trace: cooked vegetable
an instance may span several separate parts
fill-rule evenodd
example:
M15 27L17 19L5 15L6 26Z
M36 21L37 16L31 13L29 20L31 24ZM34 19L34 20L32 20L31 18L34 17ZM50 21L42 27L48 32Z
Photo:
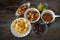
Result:
M28 20L32 21L36 21L34 20L38 19L39 15L39 13L33 10L32 10L28 12L26 16L27 19L28 17Z
M40 3L39 5L38 3L37 9L41 11L48 9L47 8L45 3Z

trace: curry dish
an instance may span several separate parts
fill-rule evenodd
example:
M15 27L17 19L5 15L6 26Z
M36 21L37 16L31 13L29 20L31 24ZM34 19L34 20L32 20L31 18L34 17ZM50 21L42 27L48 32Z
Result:
M16 31L21 34L23 35L24 33L28 31L29 27L29 26L26 20L22 19L18 19L20 20L14 20L14 24L13 22L14 26L13 26L15 30Z
M26 13L26 18L31 21L35 21L37 18L38 20L39 14L37 11L31 10L32 11L28 11L27 15Z
M43 20L47 22L53 21L52 20L53 18L51 14L50 13L46 13L42 15Z

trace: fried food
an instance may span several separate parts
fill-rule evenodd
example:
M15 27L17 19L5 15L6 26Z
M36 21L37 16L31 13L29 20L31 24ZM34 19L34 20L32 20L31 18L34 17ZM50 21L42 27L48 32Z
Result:
M18 8L18 14L23 14L26 10L28 7L28 5L24 5Z

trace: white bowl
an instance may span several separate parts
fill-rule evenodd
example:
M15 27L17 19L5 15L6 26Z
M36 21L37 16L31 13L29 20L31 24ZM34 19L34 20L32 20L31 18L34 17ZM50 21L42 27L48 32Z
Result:
M41 17L42 21L48 24L49 23L53 22L55 19L55 13L51 10L47 10L49 9L45 10L41 13ZM52 15L53 19L49 22L44 21L42 17L43 13L44 15L46 13L50 13Z
M30 22L28 21L29 28L28 31L26 31L22 36L20 33L16 32L14 28L13 29L13 24L15 20L23 19L26 20L25 18L18 18L14 20L11 25L11 31L14 36L19 37L23 37L27 36L30 32L32 28Z
M18 10L21 7L25 5L28 5L28 9L30 7L30 2L28 2L21 5L17 10L15 14L16 16L23 15L18 13ZM23 13L24 14L24 13Z
M30 20L26 18L26 14L31 10L37 11L39 13L39 17L34 21L30 22L32 21L29 22L33 23L37 22L40 18L40 12L35 8L29 8L29 10L28 8L24 14L24 16L28 21Z

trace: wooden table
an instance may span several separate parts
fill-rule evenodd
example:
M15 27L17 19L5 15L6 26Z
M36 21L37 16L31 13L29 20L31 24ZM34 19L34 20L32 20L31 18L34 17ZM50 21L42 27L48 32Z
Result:
M42 2L46 2L48 5L48 9L50 9L54 11L56 15L60 15L60 0L0 0L0 40L60 40L60 18L56 18L56 20L49 26L48 31L45 35L41 36L37 34L33 34L32 32L27 36L23 38L18 38L14 36L13 35L10 30L10 26L12 21L16 18L15 13L17 9L19 6L20 5L24 2L28 2L27 1L31 2L31 7L37 6L36 5L37 3Z

